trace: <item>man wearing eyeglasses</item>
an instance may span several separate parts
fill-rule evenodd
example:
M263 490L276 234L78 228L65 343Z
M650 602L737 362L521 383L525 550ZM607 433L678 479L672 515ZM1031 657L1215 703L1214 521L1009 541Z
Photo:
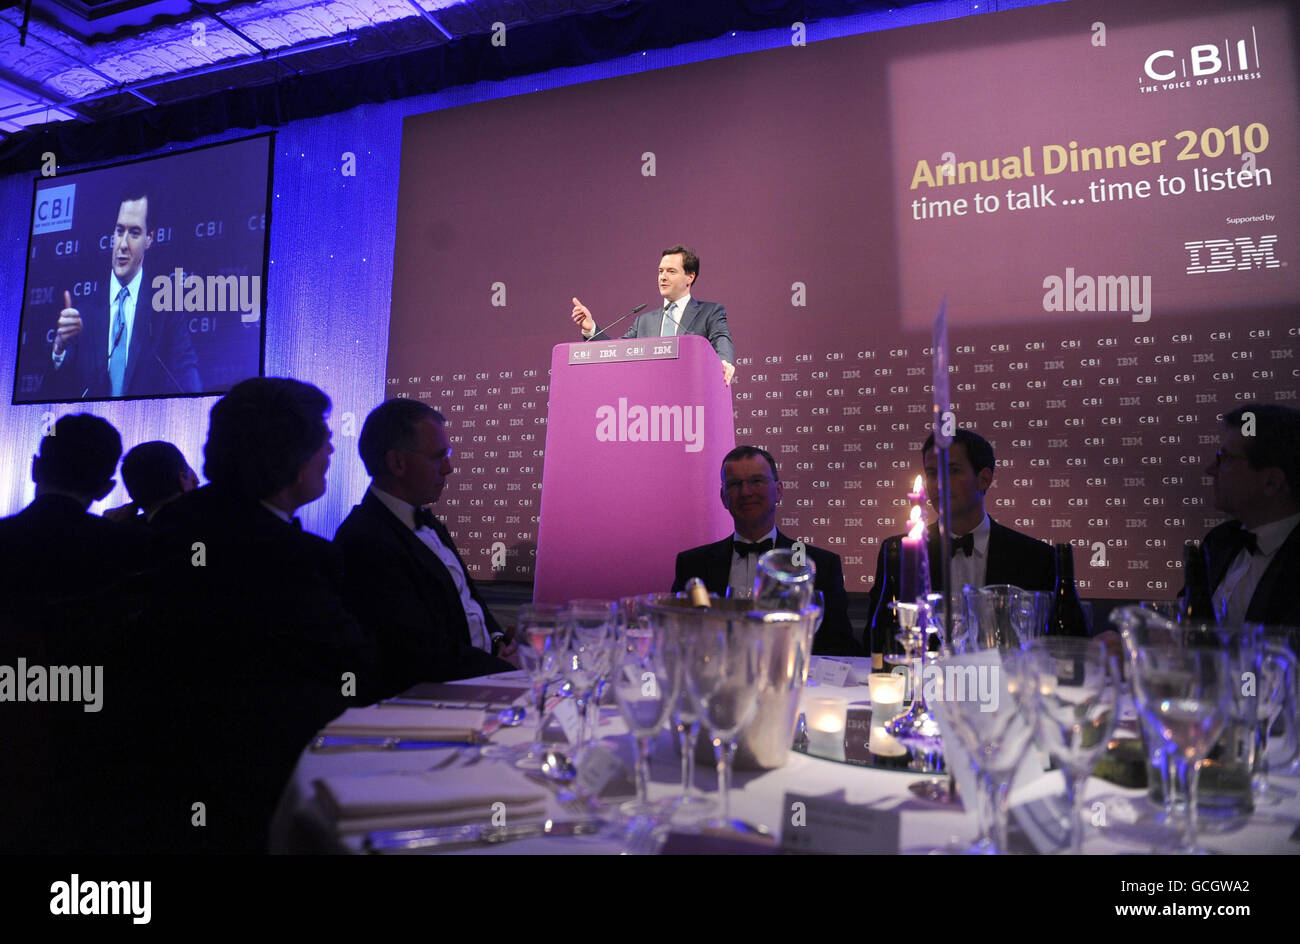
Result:
M774 460L766 450L753 446L738 446L723 458L720 498L735 522L735 534L714 543L678 553L673 591L682 591L690 578L700 577L712 594L748 597L752 590L758 559L770 548L792 548L796 542L776 529L776 509L784 493ZM814 655L863 655L863 651L852 636L840 556L805 543L804 551L816 568L815 588L824 594L825 611L822 624L814 639Z
M1300 574L1300 410L1278 404L1245 404L1224 415L1221 447L1205 472L1213 479L1215 507L1232 518L1209 531L1203 543L1215 606L1228 623L1253 622L1300 626L1300 592L1296 592Z
M516 650L481 597L446 528L427 507L438 500L452 471L452 449L443 415L426 404L408 399L390 399L373 410L365 420L359 439L359 451L373 484L337 530L334 541L344 555L345 600L357 617L375 636L380 652L383 696L395 695L420 682L439 682L511 670L514 666L503 660Z

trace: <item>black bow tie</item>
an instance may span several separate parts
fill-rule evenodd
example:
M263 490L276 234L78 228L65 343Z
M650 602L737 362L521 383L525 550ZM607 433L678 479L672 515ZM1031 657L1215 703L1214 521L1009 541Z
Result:
M417 530L422 526L432 530L436 530L435 526L436 518L432 511L422 506L416 506L413 511L413 518L415 526Z
M733 549L742 559L752 553L758 556L773 548L773 542L770 538L754 543L749 543L738 541L733 539Z
M1240 527L1237 531L1231 533L1228 538L1232 551L1230 559L1235 557L1240 550L1246 550L1252 555L1260 553L1257 537L1254 533Z
M973 556L974 546L973 532L962 537L953 539L951 551L954 558L960 551L964 551L967 557Z
M293 516L290 520L290 523L297 529L301 531L302 529L302 525L301 521L297 516Z

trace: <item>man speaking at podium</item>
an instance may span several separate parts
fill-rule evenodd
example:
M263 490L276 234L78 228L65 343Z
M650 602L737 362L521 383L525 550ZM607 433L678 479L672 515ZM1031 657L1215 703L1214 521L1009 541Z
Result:
M640 314L623 337L628 339L692 334L707 338L722 361L724 383L729 385L734 374L734 346L727 322L725 307L718 303L702 301L691 297L691 288L699 273L699 256L693 251L681 244L663 250L658 269L658 285L662 303L652 310ZM609 340L603 330L597 330L594 315L574 296L572 318L586 340Z

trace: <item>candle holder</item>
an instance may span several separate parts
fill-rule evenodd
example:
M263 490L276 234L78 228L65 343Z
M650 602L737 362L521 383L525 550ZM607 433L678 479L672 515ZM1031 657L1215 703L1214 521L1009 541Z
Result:
M887 733L910 748L914 747L923 752L931 750L940 740L939 723L926 705L923 681L928 645L929 619L921 619L923 604L898 603L897 608L901 630L897 638L904 648L911 670L912 703L908 711L884 724Z

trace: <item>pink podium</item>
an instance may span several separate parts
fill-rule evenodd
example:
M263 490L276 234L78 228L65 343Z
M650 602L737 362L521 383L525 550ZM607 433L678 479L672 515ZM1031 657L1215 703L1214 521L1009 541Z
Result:
M724 537L734 525L720 501L720 463L735 444L731 390L723 384L720 360L706 338L689 336L565 344L553 348L533 601L560 602L575 598L611 598L670 589L677 552Z

